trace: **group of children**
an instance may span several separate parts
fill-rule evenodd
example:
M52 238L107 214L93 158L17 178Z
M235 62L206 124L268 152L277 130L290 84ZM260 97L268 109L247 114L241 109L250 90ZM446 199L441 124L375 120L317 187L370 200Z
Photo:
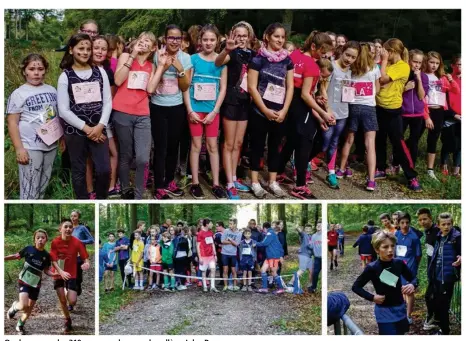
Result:
M249 220L248 227L239 231L236 218L229 219L228 229L221 220L215 224L215 233L213 229L214 223L208 218L199 220L197 226L188 227L180 220L175 227L169 218L163 225L152 225L145 233L145 222L140 221L129 239L124 235L124 231L120 229L116 241L114 233L108 233L108 242L104 244L100 251L100 261L99 268L104 281L105 293L114 290L114 280L113 273L117 271L118 262L123 283L129 287L134 277L134 290L147 290L182 291L193 285L202 287L203 292L219 292L216 286L216 281L223 282L223 291L236 291L267 293L274 282L276 287L274 294L284 293L284 282L281 277L281 270L287 251L286 233L283 232L283 222L277 221L272 223L266 222L258 226L254 219ZM299 269L297 273L298 278L309 269L309 292L315 292L321 267L321 235L319 222L316 233L312 235L305 229L299 229L301 244L299 252ZM259 290L255 284L260 277L262 282ZM289 285L293 284L294 276Z
M19 296L18 300L13 302L6 315L8 320L14 319L17 313L21 312L15 330L21 335L25 334L25 323L30 316L39 296L41 288L43 273L53 278L53 286L58 298L60 307L63 313L65 320L63 331L66 335L73 330L70 312L74 310L79 294L80 296L83 277L82 272L90 269L90 261L85 245L94 243L93 238L87 227L79 223L80 211L74 210L71 214L71 219L64 219L59 227L59 235L52 240L49 253L46 249L46 244L49 238L46 230L38 229L33 234L33 244L25 247L17 253L5 256L4 261L25 259L18 281Z
M380 334L401 335L409 331L409 327L413 322L412 314L414 307L415 291L419 284L418 269L423 255L421 245L424 244L427 261L427 280L428 284L425 296L427 315L423 326L424 330L437 334L450 335L449 311L455 283L460 280L461 252L461 235L459 227L454 226L453 218L451 214L447 212L439 214L436 223L429 208L420 208L416 214L421 231L411 225L411 217L409 213L398 211L391 216L387 213L380 214L381 228L375 226L374 221L370 220L363 228L363 232L352 247L359 247L359 254L361 259L363 271L353 284L352 290L361 297L375 303L375 315ZM369 281L374 285L375 293L368 292L364 287Z
M287 195L280 183L295 183L289 195L302 199L315 199L308 185L313 182L311 173L324 158L328 169L326 181L331 188L339 188L338 179L353 176L348 160L354 140L357 146L355 154L367 163L367 190L374 191L376 180L386 179L388 173L403 170L411 190L420 191L415 165L420 137L427 127L427 174L435 180L434 167L438 140L443 129L441 163L443 173L448 174L448 155L454 153L454 176L460 173L460 101L461 59L456 55L452 60L453 75L446 74L441 54L433 51L426 54L419 50L408 51L399 39L393 38L383 43L378 39L373 43L350 41L331 32L313 31L299 49L285 48L287 33L282 23L273 23L267 27L259 44L251 25L242 21L233 26L228 37L220 44L221 35L216 27L209 24L187 34L175 25L167 25L161 43L152 32L143 32L127 46L120 37L98 35L99 28L95 21L87 19L69 41L60 66L63 71L58 80L57 90L43 81L49 64L40 54L30 54L22 61L21 72L26 82L10 95L7 107L8 130L14 146L19 166L21 199L36 199L44 196L59 145L65 151L62 157L64 167L71 168L72 186L77 199L104 199L121 191L122 199L141 199L152 175L153 197L158 200L183 196L185 186L195 199L205 198L199 182L199 159L204 143L209 155L212 193L216 198L240 199L239 192L252 192L259 199L270 193L280 198ZM248 152L251 184L247 186L236 174L240 157ZM269 185L263 189L258 172L263 169L265 150ZM387 165L387 135L393 147L392 168ZM295 180L284 173L290 159L294 168ZM174 178L180 165L185 176L179 184ZM220 183L220 163L225 173L226 187ZM135 166L134 182L130 184L130 169ZM409 126L410 136L405 143L404 134ZM337 150L341 150L340 162L337 166ZM221 131L224 143L217 141ZM247 148L242 147L246 136Z

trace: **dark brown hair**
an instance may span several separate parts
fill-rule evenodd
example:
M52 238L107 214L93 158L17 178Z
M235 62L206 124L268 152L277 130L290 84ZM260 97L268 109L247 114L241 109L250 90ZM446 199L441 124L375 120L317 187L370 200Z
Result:
M264 32L264 42L266 46L268 44L267 37L268 36L272 35L277 29L283 29L285 32L285 40L286 38L286 30L283 24L276 22L269 25Z
M82 41L86 41L86 40L90 42L92 47L92 40L90 36L87 34L82 33L78 33L78 34L73 35L70 39L67 45L67 49L60 63L60 67L62 70L70 68L74 63L74 59L73 55L70 54L70 49L74 48L78 43ZM92 48L91 49L91 54L89 58L88 63L91 64L92 62Z
M302 50L306 52L310 50L313 43L315 45L316 49L321 49L319 48L325 47L326 52L334 47L331 39L328 33L320 32L316 30L313 30L309 35L304 43Z
M46 59L42 55L35 53L31 53L26 56L22 61L20 67L21 72L25 80L27 78L24 74L27 67L30 63L34 61L38 61L42 63L47 73L49 66L49 64Z

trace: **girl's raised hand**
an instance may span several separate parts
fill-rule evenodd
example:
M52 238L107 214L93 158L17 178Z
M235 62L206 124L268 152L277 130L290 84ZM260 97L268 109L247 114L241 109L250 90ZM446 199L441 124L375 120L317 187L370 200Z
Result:
M239 44L236 43L236 37L233 32L230 32L229 38L226 41L225 49L228 53L229 52L233 50L234 50L239 47Z
M29 162L29 156L27 150L24 148L20 148L16 153L16 159L19 164L23 165L27 165Z
M132 56L135 57L140 53L144 51L144 47L141 44L139 40L138 42L136 42L131 53Z
M382 60L387 61L388 61L389 53L385 48L382 48L381 54Z
M167 64L169 57L168 59L168 54L167 54L165 45L163 45L157 52L157 56L158 64L162 66L164 66Z

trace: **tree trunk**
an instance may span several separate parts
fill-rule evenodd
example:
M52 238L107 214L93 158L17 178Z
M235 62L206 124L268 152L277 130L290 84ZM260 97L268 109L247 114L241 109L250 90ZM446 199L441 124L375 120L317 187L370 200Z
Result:
M266 220L267 222L271 222L271 212L272 208L271 204L267 204L265 205L266 215Z
M187 221L188 211L188 205L183 205L182 208L182 219L185 221Z
M9 227L10 221L10 206L8 203L6 206L5 224L5 230Z
M318 204L316 204L315 207L315 225L313 226L317 226L318 220L319 222L320 214L320 207L322 207Z
M287 231L286 216L285 204L277 204L278 212L278 219L282 221L283 223L283 231L286 235Z
M137 227L137 204L130 204L130 208L131 212L130 217L131 215L131 230L134 231Z
M194 204L191 204L187 205L187 217L186 219L189 225L190 224L193 222L193 212Z
M289 9L285 9L283 13L282 22L285 28L287 34L290 35L291 33L293 18L293 11L295 10Z
M148 222L149 226L153 224L152 213L152 209L150 205L147 205L147 210Z
M56 217L55 221L58 225L60 223L61 219L61 208L60 204L57 204L56 207Z
M301 207L301 214L300 225L303 226L308 223L308 204L302 204Z
M256 204L256 208L257 216L256 223L259 224L260 222L260 204Z
M165 222L165 211L163 206L160 206L160 221L161 223Z
M129 208L130 205L129 204L125 204L125 218L126 230L130 231L129 230L131 226L130 225Z
M106 212L107 226L109 228L110 228L112 224L111 221L111 205L109 204L107 204Z
M155 224L159 224L160 222L160 204L151 204L152 208L152 213L153 223Z
M29 216L28 218L29 228L33 228L34 224L34 205L32 204L30 204Z

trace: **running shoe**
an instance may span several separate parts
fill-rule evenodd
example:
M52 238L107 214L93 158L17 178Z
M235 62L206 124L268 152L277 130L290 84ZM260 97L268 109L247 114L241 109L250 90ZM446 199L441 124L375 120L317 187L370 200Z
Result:
M24 326L24 323L23 325L17 324L15 329L18 333L20 335L25 335L26 333Z
M63 329L65 334L71 332L73 330L72 325L72 323L71 318L69 318L65 320L64 329Z
M236 292L240 290L241 289L237 286L233 286L232 291Z
M90 200L95 200L96 198L96 193L97 192L93 191L89 193L88 194Z
M448 169L443 168L442 170L442 174L445 176L448 176L449 174L449 173Z
M278 289L274 291L273 294L277 295L282 294L286 291L283 289Z
M120 194L119 190L116 187L116 186L111 190L109 190L108 194L109 198L111 196L116 196Z
M233 291L233 285L228 285L228 290Z
M133 200L135 196L134 195L134 189L130 187L121 191L121 199L129 200Z
M156 189L153 197L157 200L165 200L170 199L169 195L167 193L164 189Z
M335 268L339 267L338 266L338 263L337 259L334 260Z
M234 181L234 185L237 191L242 192L248 192L250 191L250 187L244 184L242 180L241 179L237 179L237 181Z
M376 170L375 175L375 180L379 180L386 179L387 175L385 171L382 171Z
M366 190L369 191L374 191L376 187L376 183L377 182L373 181L368 180L366 183Z
M338 169L335 174L337 175L335 176L339 179L340 179L344 178L345 174L345 172L344 172L340 169Z
M211 287L210 290L210 292L220 293L219 292L216 288L217 287Z
M276 197L281 198L285 197L286 195L286 194L280 187L278 183L279 182L273 181L269 186L269 188Z
M7 318L10 320L14 318L17 312L18 311L14 309L14 308L18 302L19 301L14 301L12 305L9 309L7 313Z
M417 179L418 178L414 178L410 180L409 181L408 188L413 191L416 192L422 192L422 188Z
M311 169L312 171L316 171L320 168L319 167L318 165L322 163L322 161L316 157L317 158L313 158L310 163L311 165Z
M188 175L182 177L179 183L180 188L183 189L184 189L192 184L192 177L191 179Z
M201 280L200 279L197 283L198 288L199 287L202 287L203 285Z
M255 289L251 286L253 285L249 285L248 287L247 285L247 291L249 292L253 292Z
M74 307L72 305L68 305L68 311L70 311L70 312L74 310Z
M409 325L413 324L413 320L412 317L407 316L407 318Z
M333 270L333 262L331 262L330 265L330 270Z
M326 178L326 182L329 186L330 188L335 189L339 189L338 179L337 178L335 174L329 174Z
M276 181L281 184L286 183L293 183L294 181L287 176L285 172L281 174L278 174L276 180Z
M433 334L434 335L443 335L443 333L441 329L438 330L438 331Z
M165 287L164 286L163 291L170 292L171 290L171 288L169 287Z
M233 187L230 188L226 190L226 191L228 198L228 199L233 200L240 200L240 195L239 197L237 188Z
M203 287L203 291L204 293L208 292L208 288L207 287Z
M316 293L316 289L313 289L312 286L310 286L307 288L309 293Z
M267 193L262 187L259 183L253 183L251 188L255 197L259 199L261 199L265 197Z
M202 189L199 184L192 184L190 188L190 194L196 199L204 199L204 197L205 197Z
M140 287L137 285L136 284L133 288L133 290L140 290Z
M423 330L428 331L435 329L438 329L438 321L436 321L432 318L428 319L426 317L426 320L423 325Z
M242 292L247 292L248 290L248 286L247 285L243 285L243 287L241 289Z
M344 177L351 178L353 175L353 173L350 167L347 167L344 174L346 176Z
M435 174L433 170L428 170L427 173L428 177L429 177L435 181L439 181Z
M259 293L268 293L269 292L268 288L261 288L256 291Z
M187 290L187 287L184 285L179 285L176 289L179 291Z
M229 291L228 290L228 286L224 286L222 291L225 292Z
M310 172L309 169L306 173L306 184L314 184L314 180L312 178L311 170Z
M302 186L298 187L294 187L290 193L293 196L303 200L316 199L316 198L312 193L310 189L306 186Z
M220 186L214 185L211 190L212 194L218 199L224 199L228 197L226 192L224 188Z
M184 191L178 187L178 186L174 180L172 181L171 181L165 190L165 191L174 196L179 197L183 195L184 195Z

